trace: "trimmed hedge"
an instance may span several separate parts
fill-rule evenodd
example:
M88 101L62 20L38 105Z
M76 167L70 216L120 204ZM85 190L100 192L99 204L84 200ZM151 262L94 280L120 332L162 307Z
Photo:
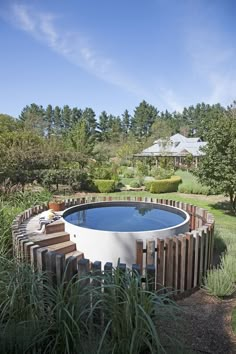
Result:
M152 193L160 193L177 192L179 184L183 182L182 181L181 177L177 176L173 176L169 179L157 180L153 181L149 181L145 183L146 190L150 191Z
M115 189L116 184L115 180L105 180L99 179L97 180L93 180L95 186L97 191L101 193L106 193L113 192Z

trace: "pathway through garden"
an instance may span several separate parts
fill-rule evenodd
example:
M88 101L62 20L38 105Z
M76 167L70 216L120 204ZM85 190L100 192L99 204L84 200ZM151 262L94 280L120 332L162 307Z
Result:
M185 344L189 350L185 353L192 353L231 354L236 353L236 336L232 333L231 320L232 311L236 304L236 298L221 300L208 295L202 290L200 290L186 298L177 302L183 311L182 317L183 316L185 324L183 328L178 328L176 334L178 338L184 340Z

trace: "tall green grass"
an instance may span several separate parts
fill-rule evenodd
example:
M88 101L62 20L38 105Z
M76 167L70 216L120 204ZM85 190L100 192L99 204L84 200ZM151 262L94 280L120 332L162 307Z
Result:
M219 296L217 297L232 296L236 291L236 236L235 232L220 230L222 231L217 233L217 239L216 246L223 251L223 252L220 258L220 264L212 269L208 271L206 276L204 279L204 286L203 286L210 295Z
M11 250L12 244L11 229L11 225L16 215L28 208L34 205L43 204L41 203L49 201L50 197L50 193L46 191L40 192L18 192L6 195L2 194L0 197L0 255L5 254Z
M181 177L182 179L182 184L180 184L178 190L180 193L193 194L201 194L206 195L213 194L209 187L205 186L198 182L197 178L191 173L186 171L177 170L175 173L176 175Z
M0 263L0 334L1 350L5 353L100 353L112 353L116 354L125 353L135 354L140 353L171 353L182 346L172 335L166 335L163 324L174 321L178 326L178 306L164 295L160 295L146 291L142 288L139 276L134 276L130 271L122 272L116 270L113 278L109 275L93 276L90 283L91 277L75 278L68 283L57 286L52 286L46 274L35 273L27 264L18 264L1 256ZM162 327L158 324L162 321Z

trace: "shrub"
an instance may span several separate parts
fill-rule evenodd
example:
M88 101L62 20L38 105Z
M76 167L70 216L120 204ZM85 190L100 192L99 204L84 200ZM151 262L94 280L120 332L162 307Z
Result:
M146 181L145 184L145 190L150 192L151 186L153 182L154 181Z
M230 276L233 283L236 283L236 261L235 254L229 254L227 253L222 257L221 261L221 265L222 269L224 269L229 276Z
M134 176L134 172L133 168L128 167L128 168L123 171L123 177L126 178L133 178Z
M171 176L174 174L174 170L172 169L167 169L159 167L153 167L151 170L150 175L154 177L155 179L159 180L171 178Z
M112 177L112 172L110 167L96 167L98 168L94 168L92 172L93 177L97 179L111 179Z
M144 163L146 162L141 161L137 161L136 164L136 175L141 177L147 175L148 175L148 165Z
M76 169L67 168L63 169L58 169L42 170L37 172L38 176L37 181L43 185L50 189L52 185L65 184L69 185L73 190L89 190L91 182L91 180L87 173L82 169Z
M130 182L130 187L134 188L138 188L141 187L142 184L138 181L136 180L134 180Z
M145 183L145 187L152 193L162 193L175 192L179 189L178 188L179 185L182 181L181 177L175 176L173 176L169 179L158 180L147 182Z
M96 188L98 192L102 193L106 193L113 192L115 189L116 184L114 180L100 180L98 179L93 181Z
M207 195L211 194L210 191L209 187L205 186L203 186L197 183L195 184L183 184L179 186L178 191L178 192L182 193L191 194L198 194Z
M220 267L219 268L215 268L207 272L207 276L204 279L204 284L203 288L207 291L208 294L220 297L229 296L230 296L236 291L236 287L234 283L232 282L232 278L230 274L224 269Z

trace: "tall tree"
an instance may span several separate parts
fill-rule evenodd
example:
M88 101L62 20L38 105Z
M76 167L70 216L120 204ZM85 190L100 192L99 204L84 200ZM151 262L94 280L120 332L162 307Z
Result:
M122 129L124 134L127 135L129 133L131 122L131 117L127 109L126 109L122 115Z
M101 135L101 140L103 141L107 139L107 136L109 128L109 117L106 111L102 111L99 117L99 121L98 126L101 132L100 137Z
M235 175L236 167L236 105L234 104L220 117L212 122L211 128L208 132L208 143L204 150L205 155L202 159L197 172L198 177L201 182L209 186L219 192L225 193L225 195L229 196L232 209L236 214L236 173Z
M94 111L90 108L85 108L85 109L82 114L82 119L86 122L88 130L89 130L90 134L94 134L96 133L97 125L96 116Z
M12 117L8 115L4 114L0 114L0 134L6 133L8 132L12 132L14 131L22 128L22 125L19 121Z
M71 112L71 127L73 127L75 125L81 120L82 116L82 110L77 108L78 107L74 107Z
M53 128L54 134L59 135L61 134L63 126L62 121L61 113L61 109L58 107L60 106L56 106L54 109L54 121Z
M72 127L71 114L71 110L69 106L67 105L65 105L61 111L61 120L63 127L64 132L66 132Z
M53 109L51 105L49 104L46 109L44 119L45 117L46 132L47 130L46 134L49 138L52 133L53 129L53 119L54 121L53 113Z
M119 116L118 117L111 115L109 115L108 120L108 130L107 139L112 141L113 142L118 142L122 133L122 127L121 120Z
M10 178L13 183L20 183L23 185L29 181L29 177L32 176L33 171L49 167L48 159L48 155L44 153L44 148L45 146L44 139L37 134L35 134L31 131L18 131L0 135L0 158L1 172L0 177L1 179Z
M45 115L45 111L42 106L38 106L38 105L34 103L29 106L24 107L19 117L20 121L22 122L24 127L26 131L31 131L39 135L44 136L46 131L45 118L44 120Z
M87 160L92 157L91 156L93 152L94 144L94 138L90 133L87 126L87 122L83 119L82 119L71 129L67 136L69 148L73 149L74 155L74 159L80 163L82 167L86 164Z
M151 132L151 127L154 122L158 117L158 113L157 109L153 106L149 104L145 101L145 100L141 102L139 106L135 108L133 120L132 118L132 130L135 135L139 138L147 137L150 136Z

